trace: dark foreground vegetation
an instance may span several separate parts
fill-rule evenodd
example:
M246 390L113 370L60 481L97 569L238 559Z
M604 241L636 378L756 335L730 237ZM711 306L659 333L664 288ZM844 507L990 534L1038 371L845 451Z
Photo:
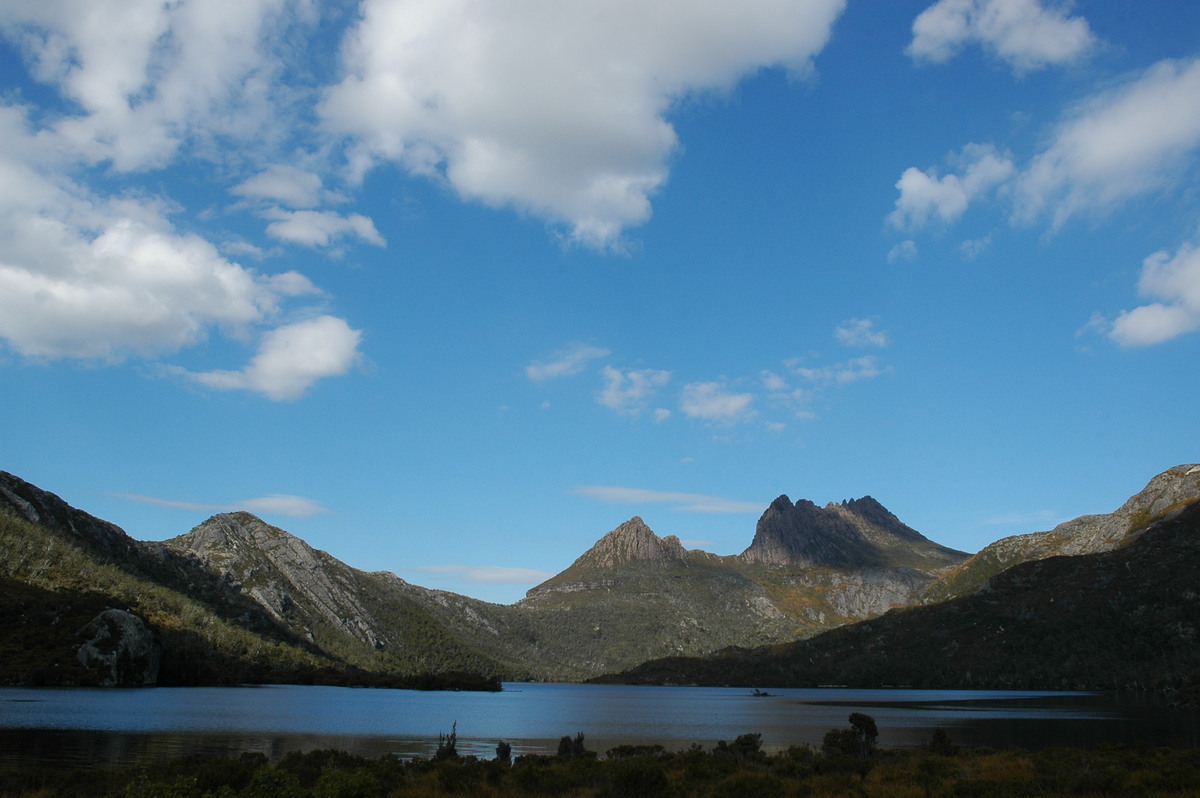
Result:
M850 728L830 730L821 749L798 745L771 756L761 751L761 735L747 734L709 749L698 746L671 753L658 746L623 745L607 751L603 759L586 748L583 734L562 738L556 755L525 754L512 760L510 746L500 741L494 760L457 755L455 733L443 737L433 757L405 760L392 756L371 760L331 749L290 754L273 764L259 752L233 758L187 758L159 767L136 769L7 771L0 774L0 796L71 796L137 798L273 798L400 798L406 796L573 796L577 798L649 798L664 797L775 798L779 796L898 798L1041 796L1192 796L1200 794L1200 750L1117 746L1088 750L1061 748L1032 753L1018 750L958 749L940 729L920 750L877 750L875 722L869 716L854 713Z

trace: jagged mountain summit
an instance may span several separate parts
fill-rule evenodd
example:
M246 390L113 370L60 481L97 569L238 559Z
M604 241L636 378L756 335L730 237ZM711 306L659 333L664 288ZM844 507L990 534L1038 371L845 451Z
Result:
M936 570L958 563L968 555L933 543L903 523L875 499L869 496L836 504L830 503L823 508L808 500L791 501L788 496L783 495L774 500L758 521L753 542L741 555L746 562L773 565L786 565L813 568L855 569L890 567L911 567Z

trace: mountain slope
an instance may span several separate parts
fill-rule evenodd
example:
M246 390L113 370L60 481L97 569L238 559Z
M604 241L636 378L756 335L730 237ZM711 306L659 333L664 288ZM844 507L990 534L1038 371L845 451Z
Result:
M842 627L803 641L748 650L730 650L702 659L673 658L656 661L603 680L630 683L675 683L804 686L834 684L867 687L901 684L922 687L1097 689L1195 686L1200 675L1200 593L1195 584L1200 568L1200 502L1193 500L1180 506L1152 502L1146 506L1167 511L1158 519L1123 533L1121 547L1102 552L1054 557L1022 563L995 576L973 594L935 605L897 610L875 619Z
M1167 470L1157 475L1140 491L1132 496L1112 513L1086 515L1058 525L1052 530L1004 538L989 545L955 568L948 571L929 587L923 599L927 602L935 602L968 593L983 584L990 578L1019 563L1062 555L1077 555L1108 551L1124 545L1150 522L1164 517L1195 501L1200 495L1200 465L1184 464Z

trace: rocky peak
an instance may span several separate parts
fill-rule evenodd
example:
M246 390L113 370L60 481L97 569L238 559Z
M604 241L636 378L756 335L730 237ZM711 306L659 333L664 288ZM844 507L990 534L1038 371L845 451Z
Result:
M578 559L574 565L598 568L610 568L616 565L637 561L665 562L684 559L686 551L676 536L659 537L648 527L640 517L635 516L604 536L587 552Z
M785 495L780 495L767 509L758 521L754 539L740 557L752 563L814 567L850 568L879 566L884 564L880 553L861 533L849 516L850 510L842 512L832 507L821 508L811 501L802 499L794 503Z
M925 540L924 536L902 522L884 506L872 497L868 495L858 499L853 499L842 502L838 507L846 513L856 518L883 529L899 537L911 540Z

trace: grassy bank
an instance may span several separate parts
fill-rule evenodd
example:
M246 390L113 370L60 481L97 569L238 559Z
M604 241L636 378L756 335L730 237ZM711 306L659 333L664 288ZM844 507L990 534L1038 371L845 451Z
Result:
M432 759L403 760L390 756L372 760L333 750L292 753L273 763L260 753L232 758L183 759L160 767L141 769L8 771L0 775L0 795L27 798L46 796L118 796L125 798L225 798L236 796L295 798L400 798L410 796L576 796L580 798L651 798L660 797L775 798L779 796L854 796L898 798L1037 796L1192 796L1200 794L1200 750L1105 747L1094 750L1052 749L1031 753L1019 750L957 749L944 734L936 734L923 750L868 750L852 744L845 730L827 736L823 750L801 745L773 755L763 754L759 735L748 734L713 748L668 752L657 746L619 746L600 755L587 749L583 735L562 738L557 755L525 755L509 761L507 746L500 742L494 760L458 756L453 735L447 736Z

